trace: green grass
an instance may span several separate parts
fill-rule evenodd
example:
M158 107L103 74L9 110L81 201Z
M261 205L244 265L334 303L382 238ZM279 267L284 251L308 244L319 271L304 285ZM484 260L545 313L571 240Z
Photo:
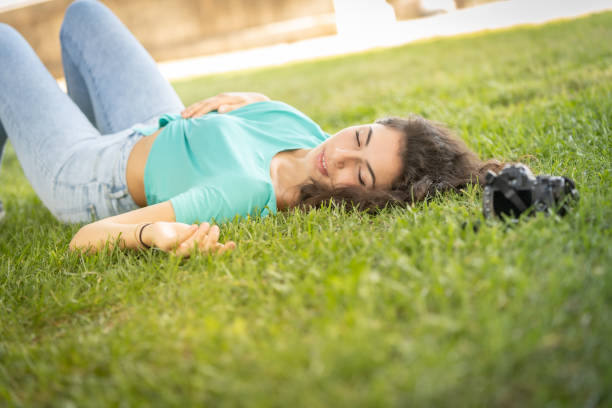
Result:
M612 12L571 21L418 43L401 47L286 66L204 77L174 84L186 104L222 91L255 90L298 107L332 133L348 125L414 112L449 124L482 156L524 161L538 173L564 174L577 180L581 202L567 218L536 217L509 228L498 222L483 223L479 190L471 189L462 195L448 195L406 210L389 210L376 217L328 209L306 213L292 213L226 225L222 236L238 241L238 250L222 257L201 256L182 261L158 252L124 254L117 251L87 258L67 252L67 244L78 228L57 223L31 190L10 147L0 175L0 194L8 214L0 230L0 405L31 406L272 406L293 407L412 406L591 407L612 405L612 195L611 191L612 47ZM471 226L482 221L477 233Z

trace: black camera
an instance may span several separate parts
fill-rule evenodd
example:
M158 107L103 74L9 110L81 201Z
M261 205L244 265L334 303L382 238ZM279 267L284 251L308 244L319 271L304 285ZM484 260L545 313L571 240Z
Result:
M502 217L518 218L522 213L527 212L532 215L538 212L546 213L553 211L562 216L568 212L572 203L578 200L578 192L572 179L566 177L542 175L535 177L526 165L520 164L507 165L497 174L491 171L487 172L483 201L483 210L485 218Z

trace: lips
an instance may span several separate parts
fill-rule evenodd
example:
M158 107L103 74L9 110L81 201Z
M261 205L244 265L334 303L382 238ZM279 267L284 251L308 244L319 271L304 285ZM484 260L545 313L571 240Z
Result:
M317 157L317 163L319 171L325 176L328 176L327 165L326 159L325 158L324 151L322 151Z

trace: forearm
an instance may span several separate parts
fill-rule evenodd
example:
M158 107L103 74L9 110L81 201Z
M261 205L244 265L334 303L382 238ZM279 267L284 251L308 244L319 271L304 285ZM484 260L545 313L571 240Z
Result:
M202 252L211 252L220 253L235 248L235 243L230 241L225 244L219 243L219 228L206 222L199 225L193 225L177 222L170 201L160 203L108 218L83 226L75 235L70 243L70 249L90 252L94 253L106 247L112 248L117 245L122 249L130 249L154 247L179 256L189 256L194 248Z
M140 230L145 224L126 224L103 221L99 221L94 223L83 226L72 239L70 243L70 249L74 250L78 249L96 252L103 248L107 245L111 248L118 244L121 249L129 249L144 248L140 240ZM145 245L151 245L144 240L150 238L143 234L142 238Z

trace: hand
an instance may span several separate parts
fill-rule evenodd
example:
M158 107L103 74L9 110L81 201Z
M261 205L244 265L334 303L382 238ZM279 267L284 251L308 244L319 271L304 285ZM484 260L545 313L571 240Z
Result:
M222 244L218 242L219 236L219 227L215 225L211 227L209 223L203 223L199 226L180 223L164 222L156 222L145 227L142 236L144 242L150 246L154 246L164 251L183 257L188 257L194 247L201 252L211 252L220 254L228 250L233 250L237 245L232 241Z
M268 97L262 94L253 92L230 92L226 93L222 93L215 96L193 104L181 112L182 118L192 118L201 116L214 110L216 110L220 113L226 113L243 106L256 102L270 100Z

